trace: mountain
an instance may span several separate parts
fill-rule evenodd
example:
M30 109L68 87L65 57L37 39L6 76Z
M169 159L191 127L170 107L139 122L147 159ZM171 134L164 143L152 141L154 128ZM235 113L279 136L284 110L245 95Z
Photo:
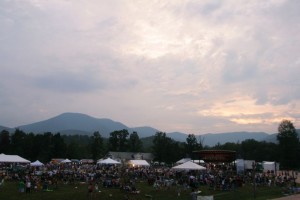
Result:
M278 143L277 138L277 134L279 133L277 133L269 135L263 140L267 142ZM300 138L300 129L296 129L296 131L298 134L298 138Z
M64 113L57 116L46 120L26 125L15 127L27 133L46 133L44 132L60 133L63 135L91 135L94 131L99 131L103 138L108 138L111 132L126 129L130 133L134 132L134 131L138 133L140 138L153 137L158 130L154 128L148 126L136 127L131 128L119 122L114 121L110 119L104 118L95 118L84 114L78 113ZM258 141L276 142L276 134L270 135L266 133L262 132L230 132L228 133L217 133L213 134L211 133L200 135L196 135L197 139L202 141L205 146L214 146L219 143L220 144L224 144L227 142L241 142L248 139L254 139ZM185 142L188 135L184 133L178 132L173 132L165 134L176 141ZM0 129L9 129L12 133L15 129L11 129L1 126L0 125ZM151 138L146 141L150 142Z
M62 135L86 135L90 136L92 133L90 132L78 130L62 130L58 132Z
M209 146L213 146L217 144L217 143L224 144L228 142L230 142L235 143L244 141L248 139L253 139L259 141L263 141L268 135L267 133L261 132L231 132L227 133L207 134L201 135L201 139L203 139L203 144Z
M277 133L275 134L271 134L267 136L267 137L263 140L267 142L278 143L277 139L276 136L277 138Z
M54 133L61 132L67 132L69 135L71 130L74 131L73 134L76 134L76 132L83 132L91 134L96 131L99 131L103 137L109 137L110 133L116 130L129 129L128 127L121 123L108 119L104 118L100 119L89 116L84 114L78 113L64 113L57 116L46 120L30 124L16 127L23 131L29 133L29 132L38 133L50 132Z
M177 141L181 142L185 142L188 135L188 134L183 133L179 132L169 132L171 133L167 133L166 136L171 138Z
M201 135L196 135L197 140L201 139L203 141L203 145L206 146L214 146L219 143L224 144L228 142L232 142L234 143L241 142L248 139L254 139L258 141L262 141L269 136L269 134L262 132L230 132L226 133L218 133L214 134L210 133ZM186 141L187 136L188 135L183 133L177 132L171 132L173 133L168 133L167 136L172 138L177 141L184 142Z
M4 130L5 130L11 133L14 132L15 129L6 127L4 126L0 126L0 132Z
M152 136L156 134L156 132L160 131L156 129L151 127L145 126L143 127L139 127L131 128L130 127L129 132L137 132L140 138L142 138Z

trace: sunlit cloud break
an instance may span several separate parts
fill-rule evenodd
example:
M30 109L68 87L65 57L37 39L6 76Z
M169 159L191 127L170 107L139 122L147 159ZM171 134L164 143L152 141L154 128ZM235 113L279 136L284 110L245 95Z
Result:
M300 2L291 0L241 1L226 0L182 1L109 1L25 0L23 1L0 1L0 8L0 70L0 125L13 127L46 119L65 112L80 112L99 118L110 118L132 127L148 125L165 132L177 131L198 134L234 131L264 131L268 133L275 133L281 119L290 119L297 129L300 124L299 115L300 81L298 77L300 73L300 61L298 53L300 49L300 14L298 10Z

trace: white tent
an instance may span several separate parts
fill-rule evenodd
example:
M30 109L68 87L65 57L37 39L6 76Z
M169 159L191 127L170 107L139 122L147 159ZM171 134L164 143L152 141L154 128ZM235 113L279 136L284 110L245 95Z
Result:
M247 169L250 170L248 169L252 170L253 169L253 165L255 162L255 160L244 160L244 167L246 171Z
M237 173L241 174L245 172L245 160L243 159L237 159L232 163L235 163L236 167L236 169Z
M202 166L197 164L190 161L186 162L180 165L173 167L172 168L172 169L177 170L205 170L206 168Z
M101 160L100 160L96 163L99 164L121 164L121 163L117 161L110 158L105 159Z
M34 162L30 163L30 166L37 167L39 167L45 165L38 160L37 160Z
M68 159L64 159L66 160L62 160L61 163L71 163L72 161Z
M129 159L128 164L135 166L150 166L150 164L145 160L130 160Z
M0 163L30 163L30 161L23 158L17 155L6 155L2 153L1 155L0 153Z
M182 159L176 162L176 164L182 164L188 161L191 161L191 158L182 158Z
M272 162L268 161L264 161L262 162L263 170L264 172L271 171L275 172L279 170L279 163L274 162L274 161Z
M205 164L205 161L203 160L193 160L191 161L197 164L198 163Z

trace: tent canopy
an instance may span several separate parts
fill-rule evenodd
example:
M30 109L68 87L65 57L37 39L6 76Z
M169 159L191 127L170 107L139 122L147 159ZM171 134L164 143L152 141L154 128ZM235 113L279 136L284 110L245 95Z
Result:
M173 167L172 168L172 169L177 170L205 170L206 168L190 161L186 162L180 165Z
M274 160L273 162L267 161L263 161L262 163L263 169L265 172L270 171L274 171L279 170L279 163L276 163Z
M34 162L30 163L30 166L36 166L37 167L45 165L38 160L37 160Z
M30 161L23 158L17 155L6 155L2 153L1 155L0 153L0 163L30 163Z
M129 159L128 164L135 166L150 166L150 164L145 160L130 160Z
M191 161L195 163L205 163L204 160L193 160L190 158L183 158L179 160L175 163L178 164L182 164L186 162Z
M182 158L182 159L177 161L176 164L182 164L188 161L191 161L191 158Z
M117 161L110 158L106 158L108 159L103 159L98 161L97 164L121 164L121 163Z

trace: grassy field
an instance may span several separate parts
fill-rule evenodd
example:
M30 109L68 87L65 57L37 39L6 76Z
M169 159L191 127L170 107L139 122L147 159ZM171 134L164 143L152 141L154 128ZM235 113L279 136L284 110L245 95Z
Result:
M87 193L87 184L66 185L60 184L57 189L53 189L53 191L43 191L33 192L29 194L22 193L18 193L18 182L6 182L0 189L0 200L47 200L85 200L89 199ZM191 199L190 190L185 191L181 191L181 195L177 197L176 186L173 186L170 190L164 189L156 190L151 186L143 182L139 182L141 183L137 183L137 189L140 190L140 194L127 194L119 189L113 188L105 188L101 187L99 188L101 192L97 192L93 193L92 200L102 200L106 199L109 200L116 199L120 200L125 199L124 196L128 195L130 199L151 200L187 200ZM198 195L213 195L215 200L234 200L239 199L241 200L254 199L253 187L250 185L239 188L233 191L217 191L211 190L206 186L200 186L199 190L203 191ZM282 197L282 188L272 186L272 187L263 186L265 187L257 187L256 192L255 199L260 200L272 199L275 198Z

